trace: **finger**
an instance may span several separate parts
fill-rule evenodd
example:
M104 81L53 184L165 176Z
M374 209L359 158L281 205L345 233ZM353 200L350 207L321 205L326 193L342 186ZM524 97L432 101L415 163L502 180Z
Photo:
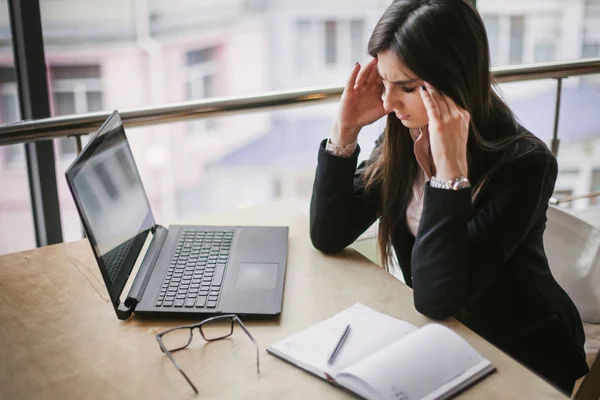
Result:
M424 104L429 120L440 120L440 115L439 110L436 104L433 100L431 95L426 87L422 85L420 90L420 94Z
M378 61L375 57L375 62L371 71L369 74L369 78L367 82L375 83L379 83L379 84L383 83L381 80L381 76L379 76L379 69L377 69L377 65Z
M377 67L377 64L374 64L376 65L372 68L367 80L367 82L372 83L378 83L378 84L382 83Z
M446 95L443 95L443 98L448 108L450 115L454 118L456 118L460 116L459 108L456 104L453 99Z
M361 68L360 63L357 62L354 67L346 83L345 87L345 91L350 91L354 88L357 76Z
M425 85L434 103L438 106L439 116L442 120L449 116L449 112L448 107L439 91L429 84L425 82Z
M370 73L377 63L377 59L376 58L372 58L360 71L356 79L355 87L366 83Z

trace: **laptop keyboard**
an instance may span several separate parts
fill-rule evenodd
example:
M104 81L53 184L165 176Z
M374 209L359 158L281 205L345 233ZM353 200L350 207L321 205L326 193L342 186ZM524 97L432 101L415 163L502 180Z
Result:
M129 240L123 243L102 256L101 258L108 273L111 284L113 283L120 268L131 247L133 240Z
M226 265L228 261L233 235L232 231L219 232L184 229L182 233L155 303L156 307L187 308L215 308L218 304Z

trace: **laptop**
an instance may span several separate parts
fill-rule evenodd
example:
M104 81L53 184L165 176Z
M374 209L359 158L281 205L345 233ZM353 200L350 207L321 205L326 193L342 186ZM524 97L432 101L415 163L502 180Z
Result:
M275 316L281 313L288 244L288 227L216 226L191 226L173 225L166 228L156 223L118 112L114 111L97 131L66 172L66 178L84 228L92 248L118 318L123 320L129 318L133 312L143 315L183 315L232 313L242 316ZM127 296L121 301L124 289L129 281L130 287ZM134 277L130 278L134 266L139 266Z

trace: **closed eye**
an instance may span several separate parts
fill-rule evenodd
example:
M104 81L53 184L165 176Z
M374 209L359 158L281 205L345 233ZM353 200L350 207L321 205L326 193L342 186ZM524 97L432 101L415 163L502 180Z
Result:
M415 91L416 89L416 87L410 87L403 85L394 84L394 85L399 86L402 91L406 93L411 93ZM382 96L387 90L386 85L384 80L384 84L382 86Z

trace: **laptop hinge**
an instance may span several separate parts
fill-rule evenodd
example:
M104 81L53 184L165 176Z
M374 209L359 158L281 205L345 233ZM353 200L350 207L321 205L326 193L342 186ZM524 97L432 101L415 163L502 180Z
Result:
M133 282L126 299L118 308L117 313L120 319L127 319L134 310L136 305L140 302L148 283L168 234L168 229L160 225L156 225L153 230L154 235L150 245L142 261L138 272Z

